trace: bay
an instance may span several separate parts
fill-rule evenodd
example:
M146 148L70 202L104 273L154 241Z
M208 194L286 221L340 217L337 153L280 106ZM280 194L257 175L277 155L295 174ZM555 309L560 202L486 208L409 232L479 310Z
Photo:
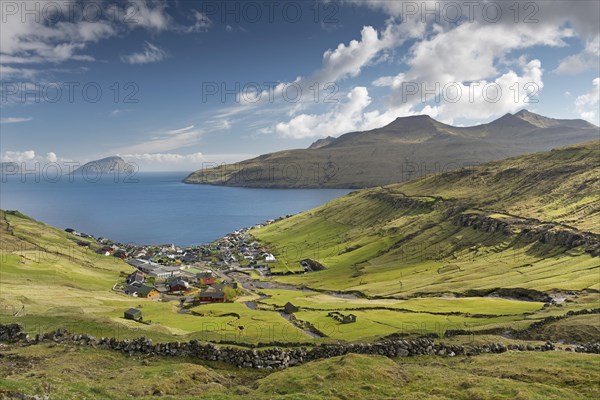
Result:
M186 173L164 172L160 173L138 173L135 180L103 178L97 181L66 177L54 182L42 179L36 182L35 176L15 177L3 177L0 189L0 208L7 210L17 210L40 221L63 229L69 227L98 237L103 236L122 243L151 244L175 244L179 246L188 246L207 243L242 227L251 226L266 220L311 209L349 192L344 189L259 189L187 184L181 182Z

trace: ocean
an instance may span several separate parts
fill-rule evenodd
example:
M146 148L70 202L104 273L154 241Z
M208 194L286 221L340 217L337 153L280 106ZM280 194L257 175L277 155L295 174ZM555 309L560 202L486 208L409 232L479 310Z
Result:
M134 181L107 177L95 181L63 176L58 179L40 179L36 182L36 175L22 176L4 176L0 185L0 208L7 210L17 210L35 219L62 229L70 228L96 236L103 236L122 243L149 244L174 244L180 246L189 246L211 242L234 230L289 214L293 214L313 208L349 192L344 189L259 189L185 184L181 182L187 173L164 172L160 173L137 173Z

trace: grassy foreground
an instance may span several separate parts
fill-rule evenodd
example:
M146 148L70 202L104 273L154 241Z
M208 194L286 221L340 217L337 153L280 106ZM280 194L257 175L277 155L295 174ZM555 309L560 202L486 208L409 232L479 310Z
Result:
M318 361L276 372L234 369L218 363L201 363L196 360L152 357L130 357L114 352L67 346L42 344L28 347L0 347L0 397L8 397L12 393L45 395L58 399L151 399L158 395L166 399L435 399L473 400L502 399L576 400L598 398L600 387L597 378L600 373L600 364L596 355L559 352L537 353L508 353L470 357L443 358L439 357L420 357L393 359L379 356L351 355Z

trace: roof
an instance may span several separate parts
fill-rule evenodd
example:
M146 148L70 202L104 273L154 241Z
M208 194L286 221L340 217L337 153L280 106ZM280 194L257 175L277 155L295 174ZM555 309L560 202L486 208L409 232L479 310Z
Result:
M131 308L127 310L126 309L125 314L133 315L140 314L141 314L141 310L133 308Z
M178 286L183 286L188 287L189 285L190 284L186 281L180 278L176 280L169 283L170 288L171 287Z
M225 296L224 292L220 291L203 291L199 293L199 297L203 297L220 298L224 298Z
M156 288L144 285L143 285L139 287L139 288L137 291L138 293L143 295L147 295L153 290Z

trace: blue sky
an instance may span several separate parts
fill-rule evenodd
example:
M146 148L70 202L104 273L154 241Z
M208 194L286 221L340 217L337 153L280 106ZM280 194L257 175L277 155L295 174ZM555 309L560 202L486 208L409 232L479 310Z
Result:
M444 122L462 125L483 123L523 108L556 118L583 118L598 125L599 55L599 3L595 1L569 2L526 2L516 3L484 1L467 3L431 1L281 1L277 2L159 1L84 1L74 6L65 1L1 1L0 70L1 155L3 161L80 162L116 154L140 165L143 170L195 170L204 162L230 162L273 151L305 147L319 138L383 126L397 117L425 113Z

